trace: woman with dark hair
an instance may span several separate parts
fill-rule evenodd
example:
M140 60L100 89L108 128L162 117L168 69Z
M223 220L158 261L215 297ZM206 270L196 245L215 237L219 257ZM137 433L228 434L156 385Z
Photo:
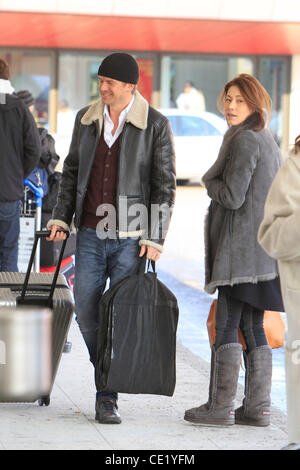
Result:
M200 424L211 424L230 425L235 423L259 426L267 426L270 422L270 396L272 376L272 350L268 345L263 326L264 310L283 310L277 264L262 248L258 243L257 236L259 226L263 217L264 204L269 189L282 161L280 151L266 124L270 117L271 99L266 91L256 78L247 74L241 74L226 84L220 95L219 105L226 118L229 128L225 135L217 160L204 176L203 180L211 201L205 224L205 291L212 295L218 288L218 304L216 316L216 336L215 343L212 347L211 372L208 402L200 407L187 410L185 414L185 420ZM241 355L241 346L238 340L238 328L242 330L247 348L244 355L246 369L245 396L242 406L234 411L234 402L239 374Z

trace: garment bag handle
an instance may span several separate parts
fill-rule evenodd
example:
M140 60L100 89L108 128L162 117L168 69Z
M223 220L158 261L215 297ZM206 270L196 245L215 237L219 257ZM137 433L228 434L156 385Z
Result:
M139 275L143 275L145 273L146 267L146 263L147 265L147 272L148 272L150 268L150 264L151 264L153 272L155 273L156 272L155 267L155 261L146 259L146 254L144 254L140 261L138 268L138 273Z

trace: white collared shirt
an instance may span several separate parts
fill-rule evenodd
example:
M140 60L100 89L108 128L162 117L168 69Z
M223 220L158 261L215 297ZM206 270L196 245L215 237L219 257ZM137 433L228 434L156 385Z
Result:
M110 117L109 112L108 106L106 105L105 104L104 111L104 139L109 148L112 146L117 139L121 133L125 124L127 116L128 113L133 104L134 100L134 95L126 108L120 113L119 118L119 122L118 127L113 136L112 133L114 126L113 122Z

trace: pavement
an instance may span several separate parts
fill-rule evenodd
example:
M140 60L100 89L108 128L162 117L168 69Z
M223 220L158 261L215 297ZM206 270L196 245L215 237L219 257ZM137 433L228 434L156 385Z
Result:
M58 371L48 407L39 407L37 403L0 403L0 450L101 450L108 463L118 455L134 455L148 451L155 455L150 463L175 463L167 460L159 461L159 455L169 451L169 455L183 455L189 453L196 456L198 450L279 450L288 443L285 399L283 349L273 350L273 373L271 425L265 428L235 425L230 427L220 427L197 426L183 420L184 410L207 402L210 367L210 351L206 328L206 320L212 298L203 292L204 271L203 222L208 202L205 191L200 187L182 187L177 192L177 200L164 252L158 266L158 276L174 293L178 300L180 313L177 335L177 382L173 397L119 394L119 409L122 419L122 425L101 425L94 420L95 394L93 368L88 359L88 354L76 322L72 322L68 338L72 345L71 354L63 354ZM241 367L236 406L242 402L244 373Z
M122 419L122 425L101 425L94 420L94 402L95 398L93 374L93 367L89 362L87 352L76 322L73 319L68 338L72 345L70 354L63 354L51 395L51 401L48 407L41 407L36 403L0 403L0 449L5 450L102 450L104 458L112 459L119 455L116 451L133 451L132 456L141 451L173 451L180 450L183 456L185 450L194 453L201 450L279 450L287 444L287 428L286 415L276 408L272 408L271 425L265 428L242 426L214 427L193 425L183 420L184 410L204 403L207 399L210 363L194 354L178 341L177 346L177 383L173 397L168 397L153 395L133 395L121 394L119 398L119 409ZM239 384L236 406L243 400L243 387Z

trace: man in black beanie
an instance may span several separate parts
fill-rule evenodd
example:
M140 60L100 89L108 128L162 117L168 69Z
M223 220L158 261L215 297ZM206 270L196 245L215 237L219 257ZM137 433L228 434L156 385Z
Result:
M111 286L136 271L140 258L145 254L148 259L158 261L169 224L175 197L175 159L172 134L168 119L150 106L137 90L139 71L137 62L131 55L124 53L114 53L106 57L101 63L98 71L100 99L79 111L76 118L70 150L64 163L61 186L52 220L47 224L51 231L50 240L61 241L65 236L63 230L68 230L75 212L75 225L78 229L75 262L75 307L78 323L90 355L90 360L95 367L97 358L97 332L99 327L98 306L109 277ZM96 420L102 423L121 423L117 406L117 392L96 390ZM153 209L159 205L159 215ZM141 209L145 216L137 217Z

